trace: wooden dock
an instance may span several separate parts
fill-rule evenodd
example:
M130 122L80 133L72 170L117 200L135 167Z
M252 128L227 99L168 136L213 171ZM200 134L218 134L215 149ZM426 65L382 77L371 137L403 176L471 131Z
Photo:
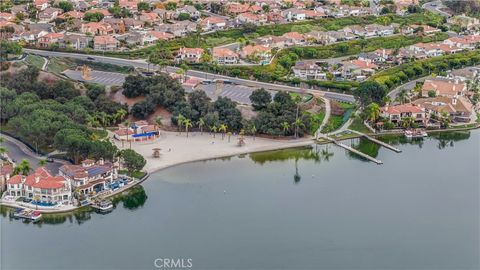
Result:
M353 148L342 143L332 138L325 136L322 137L332 142L336 145L345 149L358 155L375 163L381 165L379 164L383 164L384 163L380 160L374 158Z
M403 151L393 146L381 141L370 136L366 134L353 130L348 130L363 137L386 148L396 152L399 153Z

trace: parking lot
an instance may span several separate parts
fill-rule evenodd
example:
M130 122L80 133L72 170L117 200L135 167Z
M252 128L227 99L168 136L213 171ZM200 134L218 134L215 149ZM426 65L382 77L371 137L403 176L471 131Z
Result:
M126 74L109 72L98 71L92 70L90 73L91 78L88 82L100 84L109 86L116 85L122 85L127 75ZM82 72L78 70L67 70L63 72L63 74L70 78L74 80L85 82L84 78L82 76Z
M248 87L239 85L229 84L224 84L220 86L216 94L217 88L216 84L212 83L213 84L200 84L194 89L198 90L202 90L213 100L215 100L217 95L223 97L227 97L236 102L243 104L251 104L249 97L255 89L255 88ZM273 97L275 93L274 91L270 91Z

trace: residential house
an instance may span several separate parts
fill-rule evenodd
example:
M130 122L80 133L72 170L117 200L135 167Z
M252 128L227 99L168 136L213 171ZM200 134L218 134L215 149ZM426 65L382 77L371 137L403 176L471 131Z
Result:
M295 8L292 8L284 10L281 13L282 17L288 21L298 21L305 20L307 15L306 14L305 10L303 10Z
M15 197L26 197L34 200L59 204L72 204L72 189L69 181L62 176L53 176L48 170L43 167L39 167L31 174L27 176L19 175L11 176L7 182L7 189L6 194Z
M378 66L370 61L366 61L357 59L358 60L344 61L342 63L342 77L346 79L363 80L367 78L369 76L373 75L378 68Z
M263 36L255 39L253 40L255 44L262 45L271 48L276 48L280 49L285 47L287 42L287 38L280 36L266 35L268 36Z
M28 6L25 4L21 5L15 5L11 7L10 11L14 17L15 16L18 14L24 14L22 15L27 16L28 14Z
M316 9L314 10L305 10L305 15L306 19L316 19L323 18L327 17L327 16L324 11L323 11Z
M103 18L103 22L108 24L113 28L114 32L115 33L122 34L126 32L127 25L126 27L124 20L119 18L105 18L104 20ZM143 22L136 21L140 24Z
M66 20L64 19L66 19L70 18L82 20L84 17L85 13L77 11L68 11L70 12L66 12L58 16L58 18Z
M37 10L41 11L44 10L50 6L49 0L34 0L33 3L33 4Z
M125 26L125 29L129 31L132 30L142 30L145 22L131 18L125 18L124 17L123 22Z
M113 51L117 50L119 44L118 40L113 37L114 36L106 35L101 35L99 36L95 36L93 41L94 43L94 50L97 51Z
M197 24L189 21L179 21L173 24L167 24L155 25L154 28L156 31L173 33L172 34L176 37L181 37L186 35L191 32L195 32Z
M283 33L282 37L286 38L286 43L285 41L286 46L303 45L306 43L306 40L304 35L297 32L288 32L284 34Z
M15 15L14 15L11 13L4 12L0 12L0 21L8 21L10 22L15 20Z
M450 97L442 96L426 98L421 98L413 101L414 104L424 108L430 114L440 117L445 113L449 115L453 121L458 122L470 122L472 116L474 112L474 108L470 101L466 98L461 96Z
M422 32L427 35L431 35L436 33L441 32L441 30L437 28L427 25L411 25L412 28L416 30L419 29L423 29Z
M138 3L141 1L139 0L119 0L119 2L118 3L120 8L124 8L133 12L137 12L138 10Z
M143 12L143 13L139 15L138 19L143 22L147 24L152 25L156 22L160 20L160 18L157 13L151 12Z
M404 118L413 118L415 123L420 125L425 126L427 122L427 115L425 109L422 107L414 104L408 103L410 104L392 105L387 105L380 108L380 116L389 119L389 121L395 124L400 124Z
M426 79L422 87L421 92L422 97L428 97L432 95L428 93L434 93L435 96L443 96L452 98L458 96L464 96L467 91L467 84L464 82L460 82L456 80L453 81L441 78L437 78L433 79Z
M203 53L204 53L204 49L200 48L180 48L180 49L177 53L175 60L178 63L185 61L185 62L192 63L200 63L201 58Z
M337 42L338 39L334 36L327 32L317 31L313 31L305 34L305 39L308 40L314 40L316 43L324 45L328 45Z
M62 33L49 33L39 38L38 37L37 43L39 47L46 48L53 44L58 44L58 42L64 38L64 34Z
M204 18L200 23L204 32L205 30L206 32L211 31L222 30L226 28L227 21L224 18L216 16L209 16L211 17Z
M239 60L239 58L238 54L232 51L231 49L227 48L213 48L212 57L213 55L213 60L219 64L226 64L224 65L233 64L237 64Z
M83 50L87 48L92 40L92 38L85 35L75 34L67 34L60 40L59 44L61 48L71 48L77 50Z
M98 192L104 190L108 184L118 177L117 165L101 160L97 162L93 160L89 159L82 161L81 165L64 165L59 168L59 176L66 179L71 183L71 189L82 194L89 194L93 192Z
M463 14L462 15L454 16L450 18L447 19L447 23L459 26L467 30L475 30L480 29L480 20L477 18L467 16Z
M300 61L297 61L292 69L294 73L295 77L306 80L324 80L327 78L326 74L323 70L315 61L311 60L304 60Z
M170 40L174 38L174 35L170 33L164 32L154 31L150 31L147 33L153 37L155 37L151 39L162 40Z
M243 24L247 23L251 23L257 25L261 25L267 22L267 16L264 14L243 13L242 13L237 16L236 19L239 23Z
M464 36L452 37L446 40L444 40L444 44L446 44L450 46L455 46L459 48L467 50L471 50L476 48L480 46L480 35L467 35L469 36Z
M176 9L176 16L174 17L178 18L179 15L183 13L190 15L190 18L194 20L195 20L199 19L201 14L200 13L194 6L188 5L186 5L182 7Z
M364 52L360 53L358 59L361 60L369 62L377 63L382 63L392 59L393 57L393 50L389 49L378 49L372 52Z
M85 23L81 25L81 27L80 32L86 34L88 33L94 35L109 35L114 33L114 30L110 24L102 22L88 22L90 23Z
M235 2L231 2L227 4L226 8L226 12L230 14L235 15L247 12L249 8L249 5L247 4L243 4Z
M49 7L39 12L38 15L39 22L48 22L52 21L58 17L59 15L63 13L63 10L58 8Z
M111 18L114 16L107 10L109 9L90 9L85 12L85 14L90 13L101 13L104 17L105 18Z
M263 45L248 45L243 47L240 51L240 57L244 59L248 59L253 61L256 62L268 63L270 59L271 55L271 48L268 47Z

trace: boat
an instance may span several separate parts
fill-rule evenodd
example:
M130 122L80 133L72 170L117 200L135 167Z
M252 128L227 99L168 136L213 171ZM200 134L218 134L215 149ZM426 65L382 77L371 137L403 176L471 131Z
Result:
M111 201L107 200L101 200L96 202L91 205L94 208L102 212L107 212L112 210L113 209L113 205Z
M418 129L415 129L411 130L405 130L405 132L404 133L407 138L420 138L427 137L428 135L424 130Z
M36 222L40 220L42 216L42 214L38 211L33 210L29 209L21 208L16 208L14 214L12 215L16 218L27 220L32 220L30 221Z

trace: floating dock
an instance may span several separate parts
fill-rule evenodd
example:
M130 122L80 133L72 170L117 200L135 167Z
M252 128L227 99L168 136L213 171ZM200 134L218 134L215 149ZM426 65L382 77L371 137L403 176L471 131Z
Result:
M393 146L381 141L370 136L366 134L353 130L348 130L351 131L353 133L357 134L367 139L384 147L391 150L396 152L399 153L403 151Z
M355 149L340 142L332 138L325 136L322 137L332 142L336 145L354 153L377 164L379 165L384 163L382 161L372 157Z

